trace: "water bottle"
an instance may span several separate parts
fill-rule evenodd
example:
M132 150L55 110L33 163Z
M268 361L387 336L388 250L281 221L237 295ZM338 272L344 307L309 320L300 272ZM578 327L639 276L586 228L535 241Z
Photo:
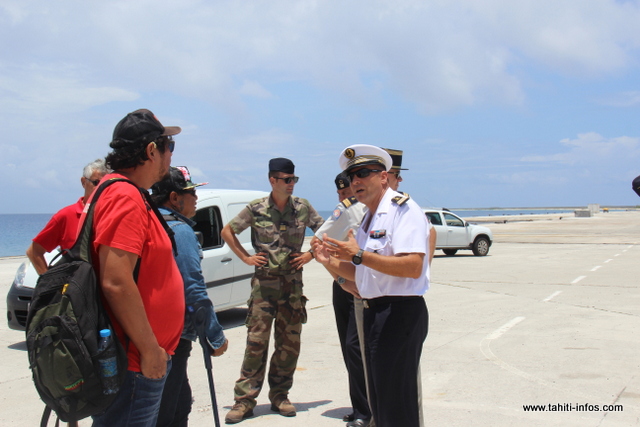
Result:
M100 370L103 386L103 393L109 395L117 393L119 389L118 380L118 367L116 355L116 347L111 343L112 339L110 329L100 330L100 340L98 348L98 352L101 353L99 361L100 366Z

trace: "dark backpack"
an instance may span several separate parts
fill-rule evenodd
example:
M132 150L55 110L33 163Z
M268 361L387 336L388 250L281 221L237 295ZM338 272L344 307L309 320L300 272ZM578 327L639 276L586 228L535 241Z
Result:
M95 192L81 230L73 247L61 255L61 259L38 279L27 317L26 330L28 356L34 384L41 398L47 406L42 422L45 426L51 409L55 411L59 419L66 422L71 422L104 412L118 394L104 394L100 373L101 369L98 361L104 351L98 352L100 329L112 329L111 345L117 349L118 384L122 385L128 368L126 352L114 333L109 318L101 301L100 288L91 260L91 249L93 238L93 211L100 195L105 188L116 182L127 182L135 186L133 182L119 177L103 182ZM141 190L142 195L158 215L146 192Z

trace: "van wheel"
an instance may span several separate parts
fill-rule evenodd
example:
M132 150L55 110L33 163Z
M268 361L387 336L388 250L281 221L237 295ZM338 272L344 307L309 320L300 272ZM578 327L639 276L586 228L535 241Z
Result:
M475 256L485 256L488 254L490 245L489 244L489 240L485 237L477 237L472 246L472 250Z
M448 256L453 256L457 253L457 249L443 249L444 254Z

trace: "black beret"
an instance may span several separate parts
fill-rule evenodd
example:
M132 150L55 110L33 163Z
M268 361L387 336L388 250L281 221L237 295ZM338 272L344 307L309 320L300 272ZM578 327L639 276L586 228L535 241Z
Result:
M294 174L294 170L295 166L291 160L284 158L274 158L269 161L269 172L281 172L289 174Z
M347 175L343 172L339 174L338 174L335 179L335 185L336 183L337 190L339 190L350 187L350 181Z

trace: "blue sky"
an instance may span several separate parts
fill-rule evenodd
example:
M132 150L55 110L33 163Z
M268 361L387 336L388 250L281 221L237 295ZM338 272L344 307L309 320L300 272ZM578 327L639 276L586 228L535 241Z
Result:
M630 183L640 172L640 2L602 0L272 1L112 1L106 2L3 0L0 4L0 175L2 179L0 213L51 213L79 198L81 169L87 162L107 154L114 125L128 112L149 107L165 125L181 125L173 163L188 166L197 179L210 182L209 188L268 189L267 164L271 157L290 157L300 178L295 194L309 199L318 210L329 210L337 203L333 180L338 171L338 154L347 145L363 143L404 150L404 181L401 188L421 205L454 208L613 205L640 205Z

